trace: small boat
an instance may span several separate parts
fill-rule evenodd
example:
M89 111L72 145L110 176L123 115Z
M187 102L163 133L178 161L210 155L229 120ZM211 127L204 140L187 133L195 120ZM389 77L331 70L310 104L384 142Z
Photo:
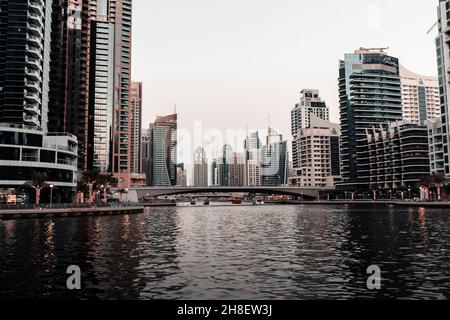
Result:
M190 205L194 205L195 207L196 203L195 201L191 201L190 204Z
M206 205L210 205L210 201L207 200L206 202L205 200L203 204Z
M233 197L232 200L232 204L238 205L242 204L242 199L239 197Z

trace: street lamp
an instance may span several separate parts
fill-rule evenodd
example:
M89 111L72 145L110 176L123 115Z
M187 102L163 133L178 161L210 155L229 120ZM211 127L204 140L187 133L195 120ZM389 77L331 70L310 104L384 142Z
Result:
M410 202L412 200L411 189L412 188L408 188L408 192L409 196L408 195Z
M53 192L54 185L52 183L50 186L49 184L50 190L50 208L52 208Z

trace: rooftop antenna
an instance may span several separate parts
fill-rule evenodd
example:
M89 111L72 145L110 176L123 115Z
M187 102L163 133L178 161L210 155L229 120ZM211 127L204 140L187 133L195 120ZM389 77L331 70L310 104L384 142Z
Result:
M174 114L178 113L177 112L177 106L178 105L174 104Z

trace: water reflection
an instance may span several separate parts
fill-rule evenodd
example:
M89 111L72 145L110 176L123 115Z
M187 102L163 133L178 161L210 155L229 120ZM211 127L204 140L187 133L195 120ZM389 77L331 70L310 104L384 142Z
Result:
M305 206L279 207L263 206L258 207L196 207L153 209L142 215L7 221L0 221L0 296L14 298L23 297L126 299L239 299L293 299L398 298L450 298L450 217L442 209L402 209L377 207L329 206ZM67 266L76 264L82 269L82 291L70 291L65 288ZM374 292L366 289L367 267L376 264L382 268L382 290Z

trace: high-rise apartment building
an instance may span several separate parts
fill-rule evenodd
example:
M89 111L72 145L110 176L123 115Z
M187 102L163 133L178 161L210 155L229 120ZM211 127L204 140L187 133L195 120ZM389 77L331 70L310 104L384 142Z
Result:
M177 142L177 113L162 117L157 117L156 121L150 125L148 135L146 138L148 145L148 158L145 162L147 167L143 169L147 176L148 184L151 186L175 186L177 183L177 152L176 148Z
M89 2L89 12L91 20L90 32L89 73L88 140L88 164L93 163L94 169L112 171L117 187L128 187L131 183L130 142L131 132L131 52L132 0L99 0Z
M48 118L52 9L52 0L1 0L0 5L0 189L6 188L14 194L29 203L56 201L71 202L77 185L77 138L71 134L48 133ZM47 183L54 186L56 190L49 195L48 190L43 190L42 197L47 199L40 199L34 190L25 185L34 180L37 175L44 177Z
M230 180L229 186L234 187L242 187L246 186L246 158L244 153L233 152L231 156L231 160L229 164L229 182Z
M398 59L386 54L384 49L366 49L362 48L353 53L345 55L345 59L340 62L339 75L339 88L341 131L341 155L342 183L340 187L344 188L357 187L358 181L358 141L365 138L367 129L378 123L387 128L389 122L401 121L403 116L401 82Z
M23 0L1 0L0 5L0 123L24 125L37 129L41 129L46 133L48 124L48 101L50 69L50 56L52 9L52 0L37 0L33 1Z
M218 178L219 186L224 186L226 187L231 186L231 180L230 165L232 161L233 151L232 147L227 144L223 146L223 150L221 158L218 159Z
M340 181L340 128L339 124L330 123L329 121L324 120L311 113L310 123L308 128L302 128L298 133L296 142L299 147L299 160L300 166L294 169L295 173L293 177L289 178L290 185L301 187L334 187L335 183Z
M80 142L78 163L80 171L92 170L113 173L117 187L130 187L132 167L130 146L132 133L131 82L131 54L132 0L53 0L52 49L51 55L52 63L50 99L49 128L51 132L67 131L77 136Z
M287 184L288 166L288 159L287 142L283 140L283 136L273 129L269 127L266 144L263 148L262 171L262 186L281 186Z
M439 90L438 77L424 76L413 73L402 66L400 66L400 72L402 88L403 120L411 123L423 125L427 119L431 119L440 118L441 114L439 98Z
M211 165L211 185L214 186L220 186L220 181L219 176L220 176L219 172L220 168L220 159L213 159L213 161Z
M246 154L246 186L261 186L262 162L262 145L259 136L259 132L253 132L248 135L244 142L244 146Z
M90 4L93 0L53 0L51 55L49 102L49 121L48 128L50 132L68 132L77 136L79 144L78 153L78 161L79 171L88 170L88 118L89 93L90 29L91 25L90 12Z
M130 122L131 126L130 131L131 131L130 142L130 154L131 172L137 174L142 173L142 155L141 157L142 148L141 144L142 138L142 128L141 124L142 114L142 92L143 87L142 82L132 82L131 87L131 109Z
M205 150L200 147L195 150L194 155L194 165L193 163L194 169L194 184L193 182L194 187L207 187L208 185L208 159L207 161Z
M300 166L299 157L298 155L299 151L297 143L298 139L297 138L299 131L304 128L309 128L312 113L321 119L328 121L329 119L329 110L325 102L320 99L319 90L311 89L305 89L301 91L300 101L291 111L291 131L293 139L292 146L292 151L293 167L296 168Z
M435 167L434 172L439 173L444 173L448 176L450 176L450 140L449 136L450 132L450 109L449 105L450 97L450 19L449 9L450 11L450 0L440 0L438 10L439 34L436 40L439 87L441 114L441 123L442 143L435 151L435 157L443 160L436 163L440 167Z
M441 118L437 118L433 119L430 119L425 122L428 130L428 141L430 160L430 174L437 173L443 173L445 166L444 155L443 140L443 136L442 132L443 128Z

